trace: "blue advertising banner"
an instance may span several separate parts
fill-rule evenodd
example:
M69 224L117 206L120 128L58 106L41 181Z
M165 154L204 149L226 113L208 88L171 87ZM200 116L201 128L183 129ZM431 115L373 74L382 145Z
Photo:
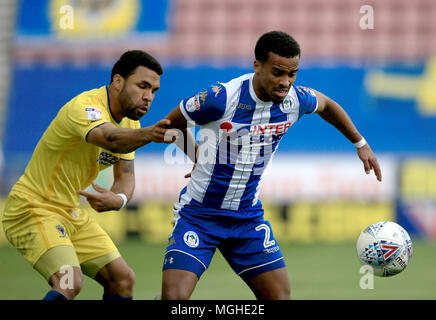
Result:
M361 67L344 66L332 68L302 66L296 84L313 88L327 95L339 103L348 113L358 129L376 152L392 152L399 155L419 153L434 156L436 151L436 117L433 113L434 96L432 91L418 93L423 97L401 96L401 92L409 89L403 86L382 95L374 92L366 83L376 69ZM62 106L77 94L109 83L111 67L97 65L82 67L64 64L59 66L15 66L6 121L6 127L3 144L6 164L15 153L27 154L29 157L41 135ZM144 126L153 124L169 113L184 98L193 95L218 81L225 82L244 73L252 72L251 68L219 68L204 66L196 67L164 66L165 71L161 78L161 88L156 96L149 112L140 122ZM280 151L317 152L354 152L351 143L337 130L316 115L306 115L294 125L280 145ZM395 77L412 77L418 86L424 84L418 80L424 77L428 66L424 65L412 75L409 69L397 67L389 76L393 82ZM138 150L139 153L162 151L164 147L158 144L150 144L146 148ZM429 102L422 104L420 100Z

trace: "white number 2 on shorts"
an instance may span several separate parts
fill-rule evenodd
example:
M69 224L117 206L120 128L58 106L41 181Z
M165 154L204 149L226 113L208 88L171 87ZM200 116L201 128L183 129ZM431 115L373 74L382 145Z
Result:
M265 237L264 242L263 244L265 248L267 248L276 244L275 240L270 240L271 231L268 225L264 224L259 224L255 229L256 231L265 230Z

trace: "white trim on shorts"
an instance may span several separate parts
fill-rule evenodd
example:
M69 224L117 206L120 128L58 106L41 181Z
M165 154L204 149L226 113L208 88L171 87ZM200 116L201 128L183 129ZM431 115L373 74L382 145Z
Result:
M238 273L238 275L240 275L245 272L256 268L262 267L269 264L273 263L282 259L284 259L284 257L281 257L277 259L270 262L265 263L260 265L248 268Z
M172 249L168 250L165 254L166 257L166 254L172 251L175 251L183 253L189 256L190 256L195 259L199 262L201 263L205 270L207 270L207 268L205 264L200 260L196 257L191 254L178 249Z

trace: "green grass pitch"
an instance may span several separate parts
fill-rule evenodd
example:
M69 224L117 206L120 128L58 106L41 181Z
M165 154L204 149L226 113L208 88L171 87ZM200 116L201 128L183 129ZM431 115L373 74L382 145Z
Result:
M360 265L356 256L354 244L282 244L281 248L286 260L291 286L291 297L296 300L309 299L321 300L326 299L340 300L371 299L436 299L436 244L422 241L414 241L414 255L411 262L405 271L391 278L374 278L373 289L361 289L360 282L364 274L360 274ZM45 281L10 245L0 247L0 300L31 299L41 299L49 289ZM134 269L136 276L134 299L147 300L153 299L160 291L161 277L161 269L165 244L151 245L138 240L130 240L118 244L118 248L129 265ZM235 275L219 252L217 252L210 267L203 275L192 297L193 300L248 300L255 298L243 281ZM102 289L95 281L85 277L82 290L76 299L85 300L99 300L102 296Z

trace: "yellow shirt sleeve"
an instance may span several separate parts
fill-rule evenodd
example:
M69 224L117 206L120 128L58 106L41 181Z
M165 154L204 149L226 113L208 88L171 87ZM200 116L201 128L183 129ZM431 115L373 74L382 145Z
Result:
M124 117L120 124L114 123L114 122L107 107L102 106L98 104L94 105L84 102L72 101L66 113L66 125L73 134L79 136L87 142L87 136L91 130L106 123L111 123L120 128L127 128L136 129L140 128L140 122L131 120ZM122 154L112 154L115 156L124 160L133 160L135 157L135 151L130 153Z
M70 129L74 133L79 136L86 141L87 136L91 130L105 123L110 123L111 119L110 115L106 109L99 106L95 106L82 104L77 102L72 102L67 111L66 118L66 124Z

